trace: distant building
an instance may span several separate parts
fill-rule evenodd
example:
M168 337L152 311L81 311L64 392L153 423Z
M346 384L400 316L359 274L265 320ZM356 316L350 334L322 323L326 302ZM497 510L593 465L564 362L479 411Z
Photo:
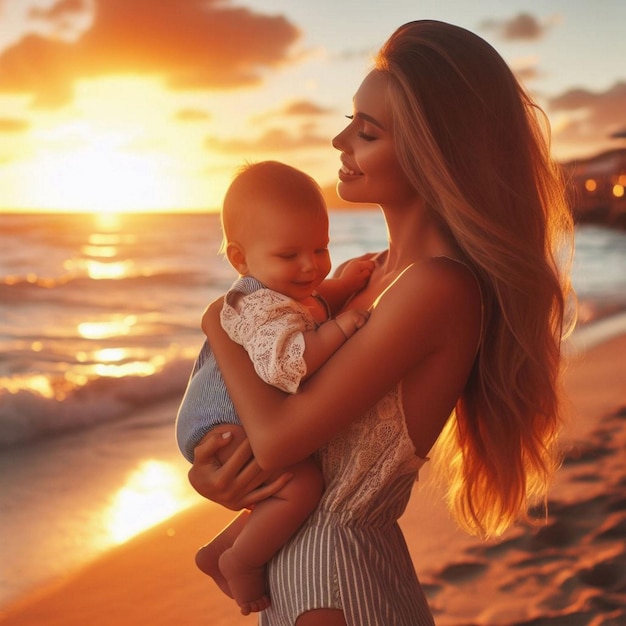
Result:
M579 159L562 164L568 185L569 198L575 217L578 221L598 221L613 225L626 226L626 148L619 148L602 153L586 159Z

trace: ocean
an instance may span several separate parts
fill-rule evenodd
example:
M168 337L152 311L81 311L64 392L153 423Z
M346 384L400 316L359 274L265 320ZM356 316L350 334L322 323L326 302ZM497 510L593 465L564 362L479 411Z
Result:
M91 560L102 552L200 499L186 483L187 464L176 449L173 432L174 415L202 340L199 324L204 306L223 292L236 275L218 252L221 236L217 214L128 214L0 214L0 544L0 606L39 585ZM575 337L587 341L625 328L626 296L626 232L589 224L577 226L574 283L579 299L580 329ZM331 256L335 265L362 252L384 249L387 235L379 211L331 211Z

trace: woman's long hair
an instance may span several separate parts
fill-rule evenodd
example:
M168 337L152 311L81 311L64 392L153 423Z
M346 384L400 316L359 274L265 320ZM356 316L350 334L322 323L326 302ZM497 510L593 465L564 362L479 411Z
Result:
M499 54L483 39L464 29L440 22L420 21L401 26L380 50L375 67L388 76L387 98L392 112L397 153L403 170L463 251L480 281L484 308L482 341L470 379L437 444L438 466L447 472L449 503L458 521L471 532L485 536L502 533L514 520L527 515L530 505L545 497L547 485L559 462L556 443L562 420L559 387L561 352L570 287L568 270L573 248L573 226L559 167L550 157L547 122L542 112L527 95Z

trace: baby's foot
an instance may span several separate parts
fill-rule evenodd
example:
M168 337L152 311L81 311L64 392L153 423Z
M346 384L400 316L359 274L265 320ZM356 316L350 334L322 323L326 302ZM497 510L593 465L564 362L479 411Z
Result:
M270 600L266 592L265 583L265 566L254 567L247 564L238 559L233 550L229 549L219 557L219 568L235 600L238 604L243 615L264 610L270 606Z
M210 576L222 591L228 596L233 598L233 595L226 580L219 567L219 560L223 550L212 543L209 543L200 548L196 554L195 561L197 566L201 571Z

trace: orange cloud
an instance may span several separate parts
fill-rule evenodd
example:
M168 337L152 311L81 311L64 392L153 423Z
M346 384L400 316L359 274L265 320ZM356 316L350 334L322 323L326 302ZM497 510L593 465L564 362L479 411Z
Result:
M567 125L559 134L559 138L571 141L595 141L605 139L622 129L626 121L626 82L617 82L609 89L603 92L594 92L581 88L569 90L549 101L550 110L556 112L564 112L572 114L571 119Z
M161 75L170 89L231 89L260 82L263 70L291 61L289 50L300 36L299 30L284 17L264 15L245 8L236 7L226 0L93 0L95 9L89 27L72 42L52 36L55 31L67 29L69 22L79 18L86 22L84 11L89 5L77 0L60 0L49 9L31 12L31 19L47 23L51 38L31 33L0 54L0 92L32 93L40 105L54 106L66 103L72 96L73 85L77 80L117 74Z
M39 23L45 26L52 27L52 33L65 38L73 38L81 27L83 23L89 16L89 0L61 0L49 7L33 7L28 11L28 16L33 23Z
M176 120L184 122L190 122L205 121L211 119L211 115L207 112L199 109L182 109L176 113Z
M20 133L25 131L29 129L30 123L26 121L21 119L9 118L0 118L0 133Z
M315 118L333 113L333 109L321 106L309 100L295 100L287 103L280 108L267 111L252 118L252 122L263 122L277 118L283 121L286 117L299 118Z
M287 104L279 113L282 114L298 116L302 115L309 116L325 115L333 112L333 110L328 108L322 107L310 101L303 100L299 100Z
M513 69L516 76L520 81L527 83L535 80L543 76L543 72L541 72L535 64L528 63L516 65Z
M206 137L205 146L209 149L228 154L237 154L242 155L297 150L304 148L312 148L330 145L329 138L315 135L306 130L301 134L296 136L288 134L283 129L271 129L256 140L248 141L235 139L226 141L213 137Z

